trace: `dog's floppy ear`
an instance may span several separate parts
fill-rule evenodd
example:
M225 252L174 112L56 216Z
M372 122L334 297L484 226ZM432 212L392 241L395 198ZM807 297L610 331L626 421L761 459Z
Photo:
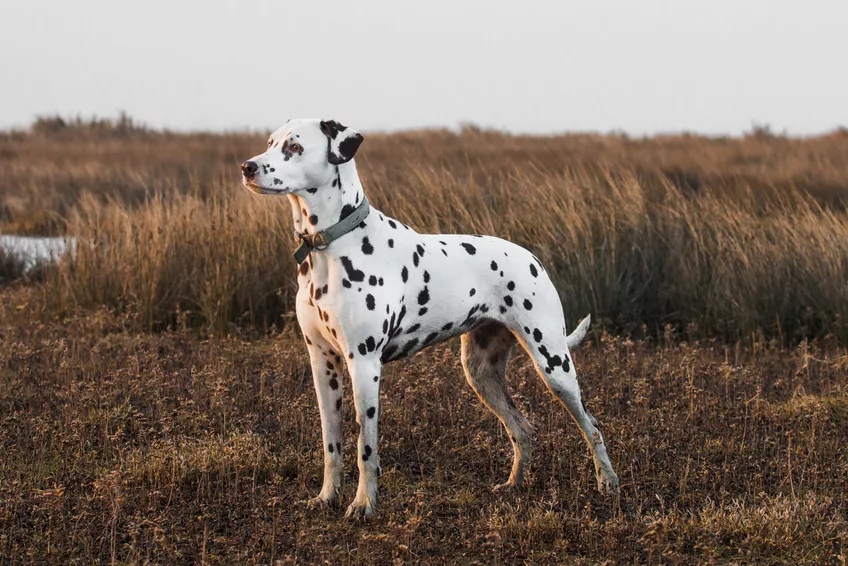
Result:
M363 136L354 130L343 125L333 120L320 122L320 127L323 133L327 136L328 142L328 162L334 165L339 165L350 161L354 156L364 139Z

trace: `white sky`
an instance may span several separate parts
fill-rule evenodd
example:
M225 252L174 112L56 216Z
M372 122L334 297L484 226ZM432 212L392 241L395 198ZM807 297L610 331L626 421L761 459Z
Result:
M826 131L848 123L848 4L845 0L579 1L523 1L463 0L323 2L317 0L250 2L211 0L76 0L72 1L2 0L0 7L0 127L24 126L39 114L115 116L121 109L149 125L177 129L272 129L290 117L333 118L361 130L457 125L461 121L518 132L542 133L569 130L622 130L635 134L682 130L737 134L750 129L754 121L796 135Z

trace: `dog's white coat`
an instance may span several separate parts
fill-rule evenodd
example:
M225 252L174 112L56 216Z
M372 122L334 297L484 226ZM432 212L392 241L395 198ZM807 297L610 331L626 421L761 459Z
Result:
M567 336L559 295L538 260L524 248L498 238L482 236L420 234L373 208L363 224L321 251L313 251L298 271L297 317L307 343L322 422L325 468L323 489L313 503L337 505L342 481L342 363L349 368L359 431L358 449L359 484L347 515L372 515L376 501L380 469L378 451L379 381L383 363L412 354L426 346L462 333L462 360L467 379L484 404L495 413L507 429L514 448L514 462L509 481L498 488L520 484L531 452L531 427L509 396L505 379L506 361L516 340L530 354L543 381L573 416L592 452L600 491L618 491L618 478L612 468L596 420L584 408L569 350L585 336L589 323L588 316L571 336ZM363 190L352 158L362 137L343 125L332 138L318 119L290 120L270 137L268 150L250 160L258 166L257 174L244 177L245 186L260 194L286 195L292 206L294 229L312 234L334 224L363 200ZM338 166L328 162L328 151L345 161Z

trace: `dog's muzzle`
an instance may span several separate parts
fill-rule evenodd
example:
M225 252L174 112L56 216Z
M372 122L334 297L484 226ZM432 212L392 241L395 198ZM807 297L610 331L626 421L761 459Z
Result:
M252 179L257 173L259 168L258 164L253 161L247 161L241 164L241 169L243 174L246 179Z

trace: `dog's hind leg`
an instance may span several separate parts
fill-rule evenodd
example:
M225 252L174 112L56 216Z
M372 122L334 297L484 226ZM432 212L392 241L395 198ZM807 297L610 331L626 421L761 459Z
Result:
M618 492L619 478L615 473L608 456L602 435L597 426L597 420L587 412L583 404L574 366L569 353L567 337L557 332L557 328L562 328L561 323L557 323L546 330L535 328L532 332L519 334L522 344L534 360L538 373L548 388L567 409L578 426L592 453L599 491L614 493Z
M509 354L516 341L514 336L506 327L496 322L489 322L463 335L461 339L461 357L467 380L485 406L498 417L509 434L514 450L514 461L509 479L506 483L496 486L495 489L519 486L523 481L526 467L532 455L532 427L514 403L508 391L505 376Z

